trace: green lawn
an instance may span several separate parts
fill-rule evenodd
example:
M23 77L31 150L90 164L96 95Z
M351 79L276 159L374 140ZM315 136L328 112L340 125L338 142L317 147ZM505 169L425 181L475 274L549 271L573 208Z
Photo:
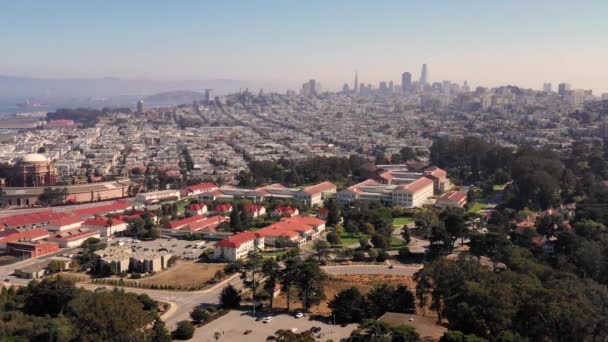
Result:
M473 213L477 213L486 207L488 204L484 202L473 202L473 205L469 208L468 212Z
M510 184L510 182L508 182L504 184L497 184L493 185L493 190L496 191L503 191L508 184Z
M392 223L394 227L395 226L401 226L411 224L409 223L414 223L414 219L410 217L396 217L398 218L394 218Z
M359 239L362 237L365 237L369 239L369 236L365 234L359 233L353 235L346 233L345 233L340 236L342 245L349 245L359 243Z
M398 249L406 245L405 241L401 239L394 236L391 239L391 249Z
M261 254L263 258L278 257L279 255L282 256L286 255L289 251L290 250L286 250L284 251L280 251L266 252L262 252Z
M184 214L186 208L190 201L189 199L185 199L187 200L182 200L178 201L175 203L177 207L178 215L180 214Z

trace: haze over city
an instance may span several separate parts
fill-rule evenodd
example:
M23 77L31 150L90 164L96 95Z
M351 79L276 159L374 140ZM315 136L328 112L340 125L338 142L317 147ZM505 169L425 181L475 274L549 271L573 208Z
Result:
M606 93L608 46L604 44L608 23L605 18L608 8L606 1L514 1L504 2L472 0L465 3L453 1L384 1L378 2L324 1L286 2L265 0L252 2L234 1L183 1L170 5L163 1L86 3L70 1L21 1L0 3L0 37L3 54L0 64L0 75L52 78L95 78L108 77L171 80L202 80L225 79L253 81L277 89L296 88L301 80L315 78L329 90L339 90L343 82L351 82L356 69L362 81L376 83L382 80L397 80L402 71L410 71L417 79L422 63L429 64L431 81L448 80L486 86L513 84L537 89L545 82L566 82L578 87Z
M241 341L310 342L533 342L608 341L608 26L606 1L356 0L86 1L0 1L0 341L108 342Z

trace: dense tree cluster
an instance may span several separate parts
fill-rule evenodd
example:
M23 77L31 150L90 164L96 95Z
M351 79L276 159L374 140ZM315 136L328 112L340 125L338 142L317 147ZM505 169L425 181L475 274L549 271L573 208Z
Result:
M253 161L249 163L250 172L243 171L238 177L240 186L253 187L265 184L274 183L280 183L289 186L297 186L310 183L315 183L325 181L337 181L347 183L352 183L369 178L373 175L375 168L369 161L364 158L353 155L347 158L329 157L317 157L300 161L283 159L276 161Z
M536 262L528 250L511 245L508 241L504 245L501 259L507 265L505 270L492 272L481 266L478 260L464 254L456 260L441 258L427 265L414 276L417 282L416 295L420 307L428 307L437 312L440 319L448 319L450 329L485 338L492 339L507 334L519 341L528 338L535 341L546 340L559 341L602 340L608 337L608 327L605 323L608 306L608 289L590 279L578 277L574 274L556 270Z
M355 287L348 288L340 292L330 301L329 306L336 321L342 323L359 323L366 319L375 319L387 312L415 313L415 304L414 295L404 284L396 287L386 284L382 284L375 287L368 293L364 295Z
M157 337L169 334L164 326L160 327L152 323L158 319L157 304L146 295L138 295L118 290L100 290L93 292L76 288L73 282L59 277L46 279L40 282L34 281L24 288L3 287L0 293L0 340L7 341L126 341L168 341Z

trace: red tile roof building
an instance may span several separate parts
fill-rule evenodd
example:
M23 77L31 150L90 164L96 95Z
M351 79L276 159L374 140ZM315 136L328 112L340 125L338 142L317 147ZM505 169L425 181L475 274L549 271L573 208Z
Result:
M41 240L49 236L52 234L43 229L29 229L31 230L19 231L15 230L11 230L12 233L7 234L0 238L0 248L5 249L10 242L25 241L33 242L36 241Z
M276 216L281 216L285 215L290 217L299 215L299 210L296 208L288 206L284 206L286 207L277 207L272 213Z
M197 185L189 186L186 188L186 192L187 196L196 196L200 194L213 191L218 189L217 185L213 183L202 183Z
M452 191L444 194L437 199L435 206L442 208L451 207L464 207L467 203L467 193L463 191Z
M82 227L95 231L99 232L101 237L108 237L120 232L127 230L129 224L117 218L97 217L99 218L95 218L87 220L83 223Z
M59 251L59 245L55 243L51 242L39 242L21 241L16 242L11 242L7 243L6 249L9 254L17 256L21 256L29 258L34 258L54 253Z
M266 208L263 206L259 204L250 204L252 205L247 205L243 208L247 213L251 214L253 218L256 218L262 215L266 215Z
M215 211L219 213L228 213L232 212L233 206L232 208L232 204L228 203L222 203L224 204L219 204L215 206Z
M60 232L48 238L48 240L57 244L63 248L70 248L79 247L85 241L90 238L100 238L101 236L100 231L93 229L79 228Z
M72 211L72 214L83 217L87 218L91 218L95 216L101 216L109 214L118 213L125 211L128 209L132 208L132 204L126 201L118 201L108 205L97 206L89 208L81 209L76 210Z
M259 248L263 248L264 244L264 237L255 232L242 232L229 237L216 243L214 247L214 259L232 262L247 256L251 252Z
M85 219L77 216L73 216L64 216L53 220L48 224L47 229L51 231L61 231L79 228L85 220Z
M45 210L41 211L25 214L19 214L0 218L0 228L10 228L27 229L37 227L46 227L52 221L61 217L68 216L68 213L62 213L56 212L52 210Z

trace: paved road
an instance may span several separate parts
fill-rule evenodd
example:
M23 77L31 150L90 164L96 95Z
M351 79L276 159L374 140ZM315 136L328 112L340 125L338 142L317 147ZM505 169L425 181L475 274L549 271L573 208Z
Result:
M144 293L156 300L170 303L173 307L162 317L166 322L169 329L173 329L178 321L189 319L189 313L197 306L204 303L209 304L214 304L218 303L220 291L229 283L238 288L242 288L242 282L240 278L237 274L217 284L213 287L209 289L198 291L169 291L124 287L125 291L136 293ZM381 274L404 275L411 276L420 269L423 265L403 266L394 266L391 270L388 266L382 265L365 265L328 266L321 267L329 274L339 275L348 274ZM22 267L34 262L38 262L39 259L31 259L16 264L0 267L0 279L4 279L5 275L11 274L14 268ZM99 288L106 288L110 289L116 287L109 285L87 284L79 284L81 287L92 290ZM11 283L25 285L28 280L11 277Z
M233 276L217 284L213 287L209 289L198 291L171 291L144 289L128 287L124 287L125 291L141 294L143 293L147 294L152 298L156 300L171 303L172 307L163 317L169 329L174 329L177 322L190 319L189 314L195 307L203 303L212 304L217 304L219 299L219 295L222 289L229 283L238 288L242 287L242 282L238 274ZM116 286L89 284L78 284L82 287L91 290L99 288L105 288L110 289Z

